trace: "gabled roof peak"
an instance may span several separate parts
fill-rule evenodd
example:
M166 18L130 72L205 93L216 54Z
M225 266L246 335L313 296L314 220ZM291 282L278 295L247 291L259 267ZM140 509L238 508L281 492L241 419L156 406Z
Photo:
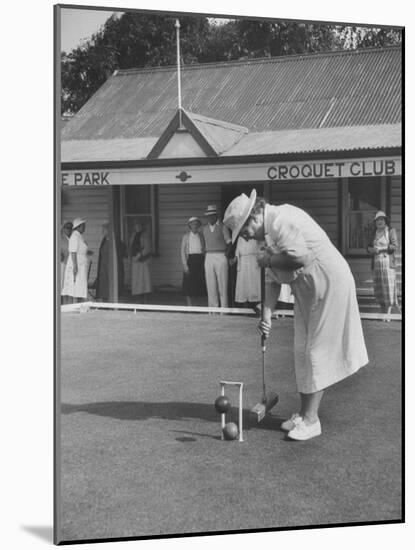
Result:
M224 129L245 134L243 133L248 133L249 130L246 127L221 120L210 117L205 116L201 114L192 112L183 108L182 110L193 122L198 123L198 122L203 123L209 124L220 127Z
M248 128L241 126L218 120L188 111L182 108L177 110L174 116L148 154L149 159L159 158L174 137L176 150L168 154L175 154L184 143L183 139L187 139L187 147L189 144L187 138L179 138L181 141L176 140L179 134L186 134L191 137L200 151L203 151L206 156L215 157L220 155L240 141L241 138L248 133Z

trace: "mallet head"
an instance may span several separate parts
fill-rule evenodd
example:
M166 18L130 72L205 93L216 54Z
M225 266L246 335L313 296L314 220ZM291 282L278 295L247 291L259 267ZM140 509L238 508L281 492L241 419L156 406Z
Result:
M265 417L268 412L278 403L279 398L278 394L273 392L269 392L266 397L266 401L265 399L264 402L258 403L251 409L250 414L252 421L258 423L262 421Z

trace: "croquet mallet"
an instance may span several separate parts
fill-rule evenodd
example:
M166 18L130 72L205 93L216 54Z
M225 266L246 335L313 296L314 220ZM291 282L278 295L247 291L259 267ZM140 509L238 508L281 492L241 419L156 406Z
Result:
M261 402L257 403L251 410L251 419L255 422L259 423L264 419L266 414L277 404L279 399L278 394L271 391L266 393L265 370L266 336L261 333L262 363L262 397ZM261 315L263 321L264 319L265 291L265 268L261 268Z

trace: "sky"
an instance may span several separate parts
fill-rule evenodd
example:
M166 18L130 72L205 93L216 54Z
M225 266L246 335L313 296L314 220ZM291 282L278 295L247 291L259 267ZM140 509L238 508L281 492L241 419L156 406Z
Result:
M61 17L61 50L68 52L77 47L84 39L89 39L95 33L96 33L112 14L113 12L109 11L62 8Z
M96 33L114 12L111 11L62 8L61 17L61 50L68 53L82 43L86 39L91 38L92 34ZM222 18L210 18L215 21L221 23L228 21L228 19ZM123 12L115 12L120 15Z

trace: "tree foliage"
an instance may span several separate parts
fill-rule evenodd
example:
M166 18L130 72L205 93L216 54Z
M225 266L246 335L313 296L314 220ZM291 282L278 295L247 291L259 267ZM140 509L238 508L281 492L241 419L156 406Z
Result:
M176 35L174 18L157 15L144 15L136 13L126 13L119 17L114 15L108 20L100 31L93 35L90 39L67 54L62 52L62 112L75 113L116 69L123 69L152 66L173 65L176 61ZM180 44L183 63L188 64L197 62L202 52L205 37L209 30L209 24L207 18L193 17L181 17L180 22Z
M364 47L381 47L402 43L402 33L400 29L341 26L326 24L309 24L291 21L287 22L243 19L229 20L222 24L201 16L180 17L180 45L182 62L186 64L235 60L241 59L299 54L340 49L352 49ZM169 16L126 12L120 16L113 15L98 32L87 41L68 53L63 52L61 57L62 77L62 113L73 113L78 111L82 106L116 69L171 65L176 64L176 45L175 18Z
M400 29L388 28L372 28L362 27L348 26L339 28L339 44L342 49L352 49L372 47L383 47L391 45L397 45L402 43L402 32Z

